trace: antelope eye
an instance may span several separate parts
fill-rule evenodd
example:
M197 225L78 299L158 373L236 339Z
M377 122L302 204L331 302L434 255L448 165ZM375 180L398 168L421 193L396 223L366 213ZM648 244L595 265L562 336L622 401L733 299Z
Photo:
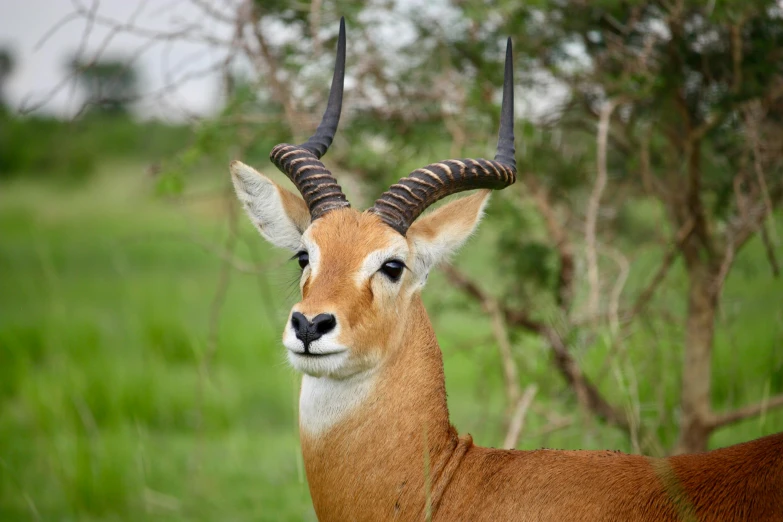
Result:
M381 266L380 271L390 279L394 282L397 282L400 278L404 269L406 266L402 261L396 260L388 260Z
M306 251L301 251L296 254L296 258L301 269L304 269L309 263L309 255Z

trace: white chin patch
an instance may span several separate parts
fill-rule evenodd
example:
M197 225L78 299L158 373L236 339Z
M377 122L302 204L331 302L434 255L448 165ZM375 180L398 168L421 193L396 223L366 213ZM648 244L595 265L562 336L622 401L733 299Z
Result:
M315 377L328 376L339 376L344 372L349 356L347 348L336 341L339 334L339 326L320 338L310 343L307 353L304 349L304 343L296 337L293 328L289 325L284 332L283 343L287 351L287 358L292 367L298 371Z

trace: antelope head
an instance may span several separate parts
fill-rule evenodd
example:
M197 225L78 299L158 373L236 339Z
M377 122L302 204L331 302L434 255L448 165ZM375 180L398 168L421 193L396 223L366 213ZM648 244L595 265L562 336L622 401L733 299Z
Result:
M499 140L495 159L449 159L415 170L388 189L368 211L353 210L335 179L320 159L330 146L340 118L345 64L345 25L341 19L335 68L326 112L314 135L301 145L279 144L270 153L271 160L294 184L303 197L300 198L253 169L235 160L230 167L237 196L262 236L274 245L292 250L302 270L300 284L302 300L294 305L284 328L283 341L292 367L314 377L346 378L372 369L391 356L406 327L406 320L432 267L457 249L468 238L478 224L491 189L502 189L515 182L513 119L513 80L510 39L507 48ZM447 195L478 188L479 192L447 204L416 220L428 206Z

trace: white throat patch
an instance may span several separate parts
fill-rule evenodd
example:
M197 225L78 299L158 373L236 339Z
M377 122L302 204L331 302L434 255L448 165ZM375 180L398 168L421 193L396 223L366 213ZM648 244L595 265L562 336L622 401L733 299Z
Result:
M327 377L315 377L308 375L303 376L300 398L299 424L301 430L312 436L322 435L361 405L373 389L375 382L374 372L363 372L345 379L334 379Z

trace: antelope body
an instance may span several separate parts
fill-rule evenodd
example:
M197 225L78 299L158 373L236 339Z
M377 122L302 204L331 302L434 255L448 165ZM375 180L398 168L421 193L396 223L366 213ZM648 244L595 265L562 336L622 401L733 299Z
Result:
M491 190L514 183L513 98L510 41L506 56L506 72L498 149L495 160L449 160L419 169L390 188L371 209L362 213L351 209L339 186L320 160L330 144L339 120L345 56L344 25L341 21L337 63L327 110L315 135L303 145L278 145L270 158L297 185L303 200L239 161L230 165L237 194L261 235L274 244L295 251L303 270L300 285L303 299L294 306L282 336L291 365L304 374L300 398L300 436L308 482L316 514L321 521L380 520L546 520L623 521L714 520L783 521L783 433L707 453L658 459L607 451L506 451L475 446L469 435L460 437L449 422L441 351L420 296L430 268L456 250L476 228ZM468 189L480 190L417 219L426 207L441 197Z

